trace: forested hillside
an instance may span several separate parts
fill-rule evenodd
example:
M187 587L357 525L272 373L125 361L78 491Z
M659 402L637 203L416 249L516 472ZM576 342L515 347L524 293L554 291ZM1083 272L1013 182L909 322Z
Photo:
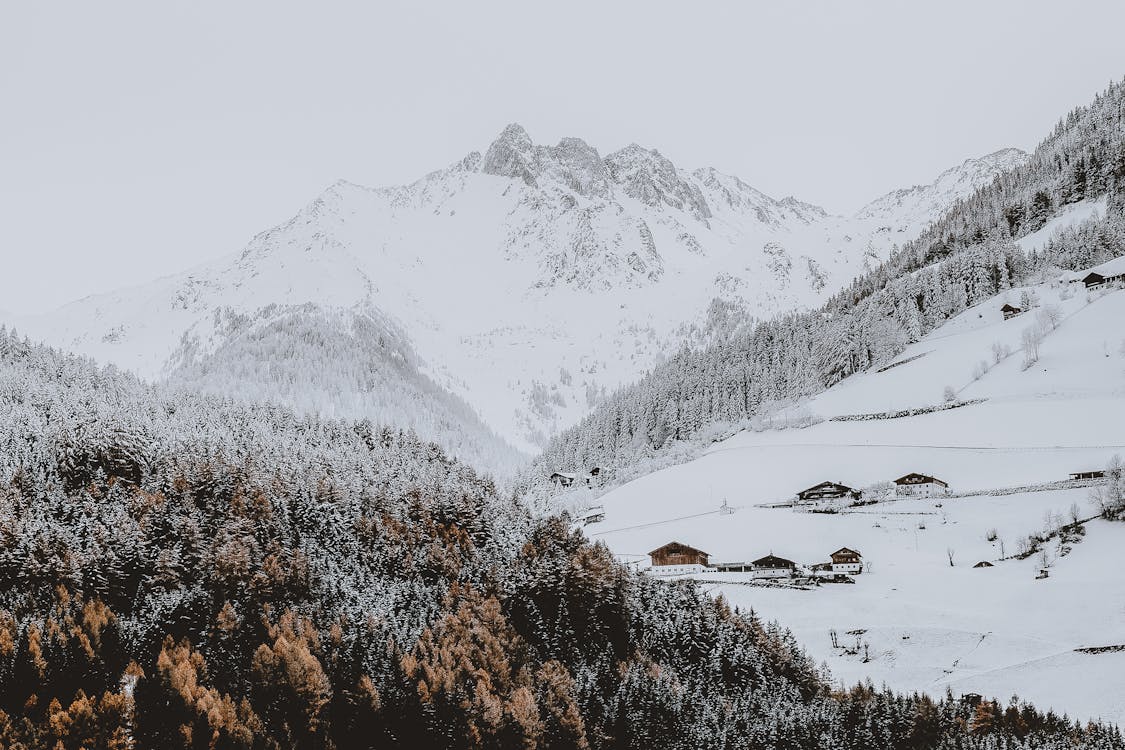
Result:
M1082 268L1125 254L1125 84L1114 83L1091 104L1069 113L1026 161L956 205L917 239L894 252L886 263L861 277L817 311L787 315L765 322L746 322L728 337L700 349L684 348L634 384L615 392L582 422L553 440L527 475L533 484L552 471L600 466L620 470L668 452L678 443L769 412L776 404L818 392L857 371L888 361L910 343L967 308L1031 276ZM1104 207L1085 222L1058 233L1041 246L1025 249L1016 241L1043 229L1050 219L1077 204L1095 202Z
M272 401L302 414L356 418L364 416L373 421L412 430L441 446L443 451L476 468L499 477L510 477L528 458L494 433L464 400L438 385L428 376L407 335L391 321L353 310L324 309L311 304L290 308L275 305L253 316L232 316L226 338L213 352L197 353L188 341L173 355L176 363L165 382L172 387L231 397L248 403Z
M513 498L500 497L491 483L407 433L356 423L300 418L285 409L161 391L114 371L0 333L0 748L369 748L374 747L667 748L1123 748L1116 729L1078 725L1024 705L899 696L865 687L833 693L788 633L712 599L692 584L671 584L632 575L559 519L533 521Z

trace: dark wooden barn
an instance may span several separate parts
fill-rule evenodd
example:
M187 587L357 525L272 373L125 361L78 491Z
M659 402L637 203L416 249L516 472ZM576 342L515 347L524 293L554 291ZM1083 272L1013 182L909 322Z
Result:
M840 483L825 481L797 493L798 501L803 502L816 502L822 500L848 498L857 499L862 495L859 491Z
M674 565L697 565L708 566L708 553L679 542L672 541L648 553L654 567Z

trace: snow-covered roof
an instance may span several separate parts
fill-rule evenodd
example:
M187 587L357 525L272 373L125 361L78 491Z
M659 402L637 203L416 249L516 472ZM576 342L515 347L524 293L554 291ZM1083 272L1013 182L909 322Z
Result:
M1104 277L1111 277L1125 274L1125 256L1122 256L1089 269L1088 273L1096 273Z

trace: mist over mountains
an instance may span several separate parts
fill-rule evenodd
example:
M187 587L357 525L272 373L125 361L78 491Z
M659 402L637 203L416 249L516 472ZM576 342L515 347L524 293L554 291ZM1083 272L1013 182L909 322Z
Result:
M609 392L643 372L683 344L697 345L723 335L733 322L814 306L917 234L947 207L1027 158L1015 148L965 161L926 185L894 190L846 218L792 197L776 199L715 168L682 170L657 151L632 144L604 156L580 138L565 138L554 146L536 144L522 127L512 123L486 148L408 185L373 189L339 180L287 222L259 234L238 254L146 285L82 299L47 315L11 320L21 332L155 379L245 399L272 399L303 410L412 427L457 455L503 473L582 417Z

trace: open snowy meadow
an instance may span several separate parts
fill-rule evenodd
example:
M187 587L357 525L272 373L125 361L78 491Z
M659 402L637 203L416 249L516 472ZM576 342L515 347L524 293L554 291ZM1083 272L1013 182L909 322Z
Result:
M1125 721L1125 580L1120 574L1125 525L1094 519L1068 544L1052 536L1039 551L1017 560L1031 535L1047 536L1059 526L1098 515L1089 487L1068 482L1071 473L1100 469L1116 454L1125 454L1125 292L1087 292L1080 284L1050 282L1006 293L970 309L906 350L891 368L852 377L801 407L826 420L805 429L745 431L715 445L695 460L633 481L602 497L605 517L586 532L641 568L648 565L647 552L673 540L707 551L711 563L748 562L771 553L809 567L843 546L860 551L867 568L852 585L824 584L809 589L754 586L749 573L700 574L711 592L793 629L803 646L843 685L866 679L904 691L987 695L1006 701L1014 694L1074 717ZM802 507L766 507L791 500L797 491L826 480L868 490L867 499L890 491L883 484L913 471L948 481L952 497L890 499L833 513L813 513ZM940 406L947 387L964 406L910 416L832 421L833 417ZM1039 325L1038 360L1029 362L1023 331ZM999 308L1022 300L1036 307L1005 320ZM1122 646L1094 654L1075 649Z

